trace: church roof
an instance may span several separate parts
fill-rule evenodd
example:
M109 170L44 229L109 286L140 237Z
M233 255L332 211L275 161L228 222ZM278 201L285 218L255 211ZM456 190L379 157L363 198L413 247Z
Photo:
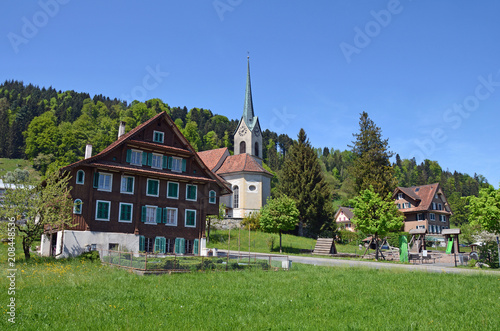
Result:
M254 113L252 96L251 87L250 72L249 61L249 57L247 60L247 77L245 95L244 108L242 117L237 127L237 130L240 126L242 121L244 122L251 132L257 124L258 127L258 117Z
M239 172L254 172L266 174L272 177L272 174L263 168L250 154L244 153L245 154L232 155L227 157L222 165L216 172L218 175L222 175L227 174Z
M198 155L205 164L210 170L214 171L217 166L226 153L226 151L228 155L228 147L223 147L225 148L221 148L199 152L198 151Z

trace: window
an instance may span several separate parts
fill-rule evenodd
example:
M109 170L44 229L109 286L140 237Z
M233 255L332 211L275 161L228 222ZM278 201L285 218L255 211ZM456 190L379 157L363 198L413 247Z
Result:
M421 221L424 220L424 215L423 213L419 213L418 215L417 213L417 221Z
M85 177L85 172L82 170L78 170L77 173L76 180L76 184L82 184L83 186Z
M108 250L118 251L119 249L119 244L117 243L109 243L108 246Z
M428 214L430 215L430 220L435 221L435 214L433 213Z
M173 157L168 157L168 163L167 168L175 172L185 172L186 170L186 160L181 158Z
M153 142L159 143L163 143L164 141L164 134L163 132L155 131L153 133Z
M432 210L436 210L437 208L436 207L436 203L434 202L432 202Z
M254 147L254 152L255 156L259 157L259 146L258 142L255 142Z
M411 203L403 203L403 207L404 209L411 208Z
M403 198L403 193L398 193L398 200L404 199Z
M111 202L107 201L97 200L96 203L96 220L103 221L109 221L110 207Z
M73 213L76 214L81 214L82 212L82 204L83 204L81 199L75 199L73 209Z
M155 239L154 252L164 254L166 250L166 238L162 237L156 237Z
M121 177L121 181L120 192L122 193L129 194L133 194L134 192L134 186L135 178L131 176L123 176Z
M196 227L196 210L194 210L186 209L185 214L185 227Z
M157 206L152 206L146 205L148 206L142 206L141 215L141 222L148 224L154 224L161 223L162 212L162 208L158 208Z
M440 203L438 203L438 210L442 210L442 204Z
M186 200L192 201L196 201L197 199L197 186L195 185L187 184L186 187Z
M209 191L209 203L211 204L215 204L216 202L216 192L214 190L210 190L212 191Z
M187 240L183 241L185 242L185 250L184 248L185 254L192 254L193 252L193 241L191 240Z
M398 209L401 209L401 204L398 203L397 206Z
M132 216L133 208L133 204L127 203L120 203L119 206L119 222L132 222Z
M144 252L153 252L154 245L154 241L153 238L147 238L143 236L140 236L139 239L139 251Z
M176 199L178 199L179 193L179 183L173 182L168 182L167 185L167 198Z
M147 196L151 196L158 197L159 195L159 180L151 179L147 179L147 190L146 194Z
M134 165L141 166L142 164L143 155L142 151L130 149L127 150L126 162L131 163L129 164Z
M437 233L441 233L441 226L438 225L437 228Z
M240 153L238 154L242 154L246 153L246 143L245 141L241 141L240 144Z
M172 226L177 226L177 208L174 208L166 207L163 212L163 218L162 223Z
M105 191L110 192L112 191L112 174L106 173L96 172L94 175L94 188L96 188L101 191Z
M249 191L251 192L255 192L257 188L255 185L250 185L248 188Z
M239 188L238 186L234 186L233 189L233 208L239 208Z
M151 167L157 169L162 169L162 165L163 155L159 154L152 153L152 158Z
M174 241L175 243L174 239L167 238L166 241L166 253L173 253L174 251Z
M416 229L425 229L425 225L418 225L417 224Z
M446 216L444 215L439 215L439 218L441 222L446 222Z

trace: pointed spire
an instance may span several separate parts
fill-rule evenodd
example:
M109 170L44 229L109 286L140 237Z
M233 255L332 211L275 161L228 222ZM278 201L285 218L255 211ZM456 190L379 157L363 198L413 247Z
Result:
M247 125L247 126L252 127L253 127L253 119L255 115L254 114L252 98L251 87L250 75L249 56L247 56L247 80L246 84L245 101L244 106L243 119Z

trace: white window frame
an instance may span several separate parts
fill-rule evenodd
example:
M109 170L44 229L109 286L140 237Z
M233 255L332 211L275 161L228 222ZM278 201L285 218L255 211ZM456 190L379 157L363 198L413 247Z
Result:
M159 143L163 144L164 142L164 132L154 130L153 133L153 142L158 143ZM161 141L156 141L155 138L156 134L160 134L161 136Z
M110 220L111 208L111 201L100 200L96 200L96 201L95 220L100 221L108 221ZM98 207L99 203L107 203L108 205L108 213L107 218L98 218L98 212L99 208Z
M163 157L163 155L162 154L152 153L151 163L151 167L155 169L162 169ZM157 163L155 166L155 158Z
M184 159L176 157L172 157L172 164L171 171L176 172L182 172L182 160Z
M403 198L403 193L398 193L398 200L404 199Z
M432 210L437 210L436 203L437 202L432 202Z
M193 184L186 184L186 201L197 201L197 185ZM196 190L195 193L195 198L193 199L189 199L188 196L189 190L189 186L194 186Z
M437 204L438 210L443 210L442 205L443 204L439 203Z
M80 215L82 214L82 208L83 204L82 200L77 198L77 199L74 200L73 209L73 214ZM79 208L78 212L77 209L77 208Z
M113 175L114 174L110 173L99 172L98 186L97 190L99 191L112 192L113 176ZM109 189L104 187L104 177L108 177L109 175ZM100 179L102 178L103 180Z
M133 165L138 166L142 166L142 155L143 151L134 149L131 149L130 160L130 164ZM133 162L136 161L137 161L134 155L138 155L137 160L138 158L138 162Z
M212 204L216 204L217 198L216 191L214 190L210 190L209 193L209 203ZM213 196L210 195L213 193ZM212 201L213 198L213 203Z
M178 220L178 208L166 207L164 212L168 213L167 214L167 221L168 219L169 211L175 211L175 219L173 223L165 223L166 226L177 226Z
M159 197L160 185L160 181L156 179L147 178L146 192L146 196L157 197ZM156 195L151 194L147 193L149 192L149 185L150 181L156 181L158 184L157 191Z
M184 226L187 227L192 228L196 228L196 223L197 211L193 209L186 209L185 212L185 219ZM187 215L190 211L194 212L194 225L187 225Z
M120 193L126 194L130 194L132 195L134 194L135 186L135 177L133 176L123 175L121 176L120 189ZM132 184L132 191L130 192L124 191L124 179L125 181L125 186L127 181L126 180L127 178L131 178L133 179Z
M238 209L239 207L239 187L240 186L237 185L233 186L233 195L232 199L233 204L233 208Z
M430 220L435 221L436 217L435 219L435 214L433 213L429 213L430 217L429 215Z
M446 216L444 215L439 215L440 221L444 223L446 222Z
M167 184L167 190L166 195L167 193L166 197L169 199L179 199L179 196L180 184L177 182L168 181ZM172 197L168 195L169 191L169 185L172 184L177 184L177 189L176 196L174 197Z
M158 206L146 205L146 219L144 220L144 224L153 225L153 224L156 225L157 223L156 216L157 218L157 210ZM150 210L153 210L153 222L148 222L148 217L150 217Z
M85 181L85 171L81 169L77 171L76 177L75 182L76 180L76 184L83 185L84 185ZM83 176L82 181L78 181L79 173L83 173Z
M119 212L118 221L124 223L132 223L133 217L133 204L131 203L126 203L120 202L119 205ZM120 219L122 218L122 205L128 205L131 207L130 214L130 219L129 221Z

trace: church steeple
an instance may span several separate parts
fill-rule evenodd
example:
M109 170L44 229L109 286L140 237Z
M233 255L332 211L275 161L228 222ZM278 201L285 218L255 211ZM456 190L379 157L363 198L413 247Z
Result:
M243 119L249 128L252 129L255 123L253 123L255 115L254 114L253 106L251 89L250 70L249 61L249 57L247 57L247 78L246 85L245 98L243 115Z

